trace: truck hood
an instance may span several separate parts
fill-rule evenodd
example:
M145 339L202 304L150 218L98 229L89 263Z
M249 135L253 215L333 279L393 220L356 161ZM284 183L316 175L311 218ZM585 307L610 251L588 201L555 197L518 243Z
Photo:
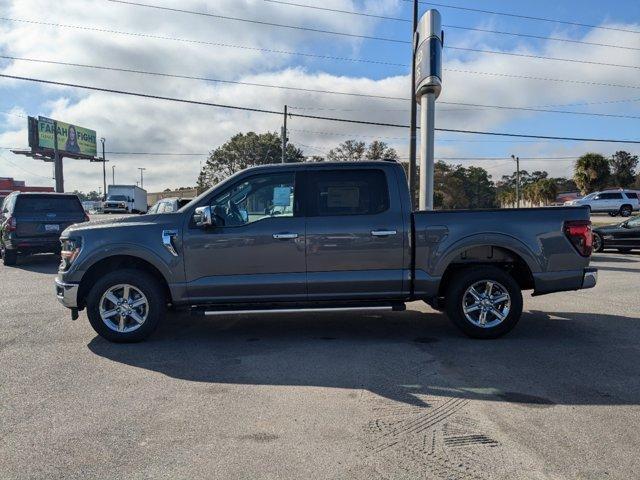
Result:
M67 237L72 233L90 230L107 229L112 228L127 227L129 226L134 227L137 225L147 225L155 223L158 216L157 214L153 215L146 215L123 217L113 219L109 218L97 220L93 220L88 222L72 225L63 231L60 237Z

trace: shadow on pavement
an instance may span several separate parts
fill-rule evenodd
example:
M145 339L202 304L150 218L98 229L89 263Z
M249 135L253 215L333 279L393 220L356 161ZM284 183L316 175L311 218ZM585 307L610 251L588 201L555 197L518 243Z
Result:
M14 268L39 273L53 274L57 272L60 261L60 256L55 254L38 254L36 255L19 255L16 266L4 268Z
M634 252L628 252L623 254L619 253L615 256L604 254L596 254L591 256L591 261L596 262L626 263L636 263L640 260ZM623 257L619 255L626 255ZM637 253L640 255L640 252Z
M539 408L555 405L603 404L640 404L640 319L614 315L600 315L566 312L549 316L540 312L527 312L512 334L497 340L482 341L465 338L440 314L408 311L392 315L334 314L230 317L213 320L172 313L149 341L137 344L111 344L96 336L88 345L90 351L107 359L188 381L254 385L283 385L364 389L393 400L419 406L429 405L430 398L441 396L494 401L506 401Z

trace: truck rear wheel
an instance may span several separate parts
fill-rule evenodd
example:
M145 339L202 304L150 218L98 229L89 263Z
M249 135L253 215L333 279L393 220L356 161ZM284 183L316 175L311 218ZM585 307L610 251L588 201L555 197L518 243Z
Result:
M446 310L448 316L457 327L470 337L484 339L497 338L509 332L516 325L520 318L523 304L521 290L518 284L509 274L498 268L489 266L483 266L462 270L456 278L451 281L446 297L447 301Z
M156 328L166 313L166 300L164 296L162 287L154 277L143 271L130 269L111 272L99 279L91 289L87 297L87 315L94 330L101 336L109 341L121 343L137 342L146 339Z

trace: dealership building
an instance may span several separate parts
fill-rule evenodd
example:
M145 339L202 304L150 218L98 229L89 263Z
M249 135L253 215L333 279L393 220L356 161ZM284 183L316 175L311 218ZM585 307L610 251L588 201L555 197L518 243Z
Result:
M10 177L0 177L0 204L7 195L15 191L28 192L52 192L54 191L53 187L33 186L26 186L25 181L15 180Z

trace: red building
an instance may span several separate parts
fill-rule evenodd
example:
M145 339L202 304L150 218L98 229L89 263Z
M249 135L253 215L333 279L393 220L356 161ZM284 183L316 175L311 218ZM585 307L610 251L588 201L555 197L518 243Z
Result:
M0 204L4 198L9 194L14 191L29 192L54 192L53 187L26 186L24 181L19 181L9 177L0 177Z

